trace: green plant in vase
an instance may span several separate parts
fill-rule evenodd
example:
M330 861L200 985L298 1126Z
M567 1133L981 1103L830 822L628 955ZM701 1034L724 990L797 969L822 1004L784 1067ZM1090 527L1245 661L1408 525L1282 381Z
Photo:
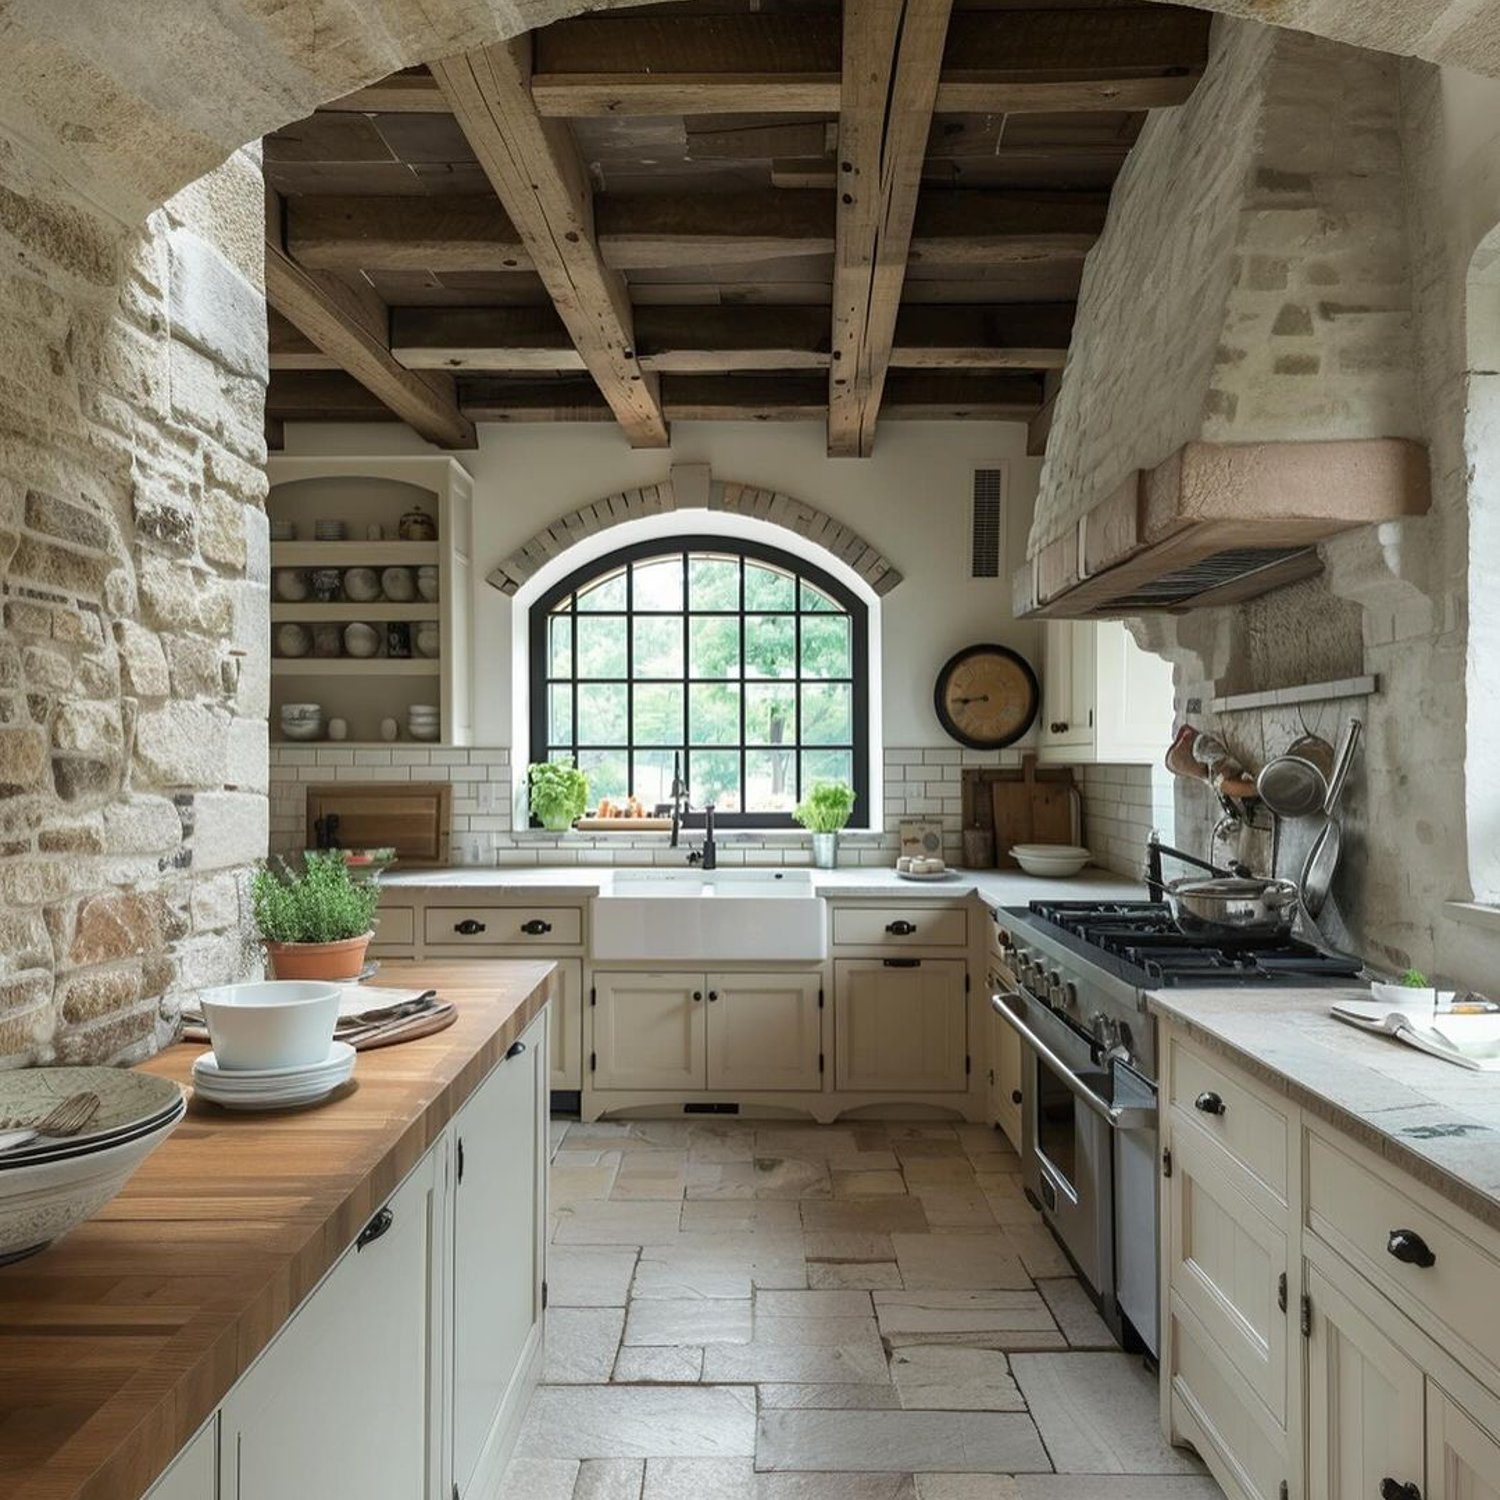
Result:
M356 978L363 968L366 950L372 936L380 890L374 878L352 879L343 851L307 851L300 873L281 860L279 870L264 866L255 873L250 890L254 920L276 978L343 980Z
M794 819L813 834L814 863L818 868L831 869L837 866L837 835L848 823L855 805L855 792L845 781L837 780L814 783L793 812Z
M532 763L528 769L529 809L545 830L565 831L583 814L587 807L588 783L585 774L575 767L557 762Z

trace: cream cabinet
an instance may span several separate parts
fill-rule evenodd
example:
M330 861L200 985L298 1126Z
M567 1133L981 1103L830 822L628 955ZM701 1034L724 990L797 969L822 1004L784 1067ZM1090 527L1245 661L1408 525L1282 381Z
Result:
M1168 662L1140 648L1120 621L1045 620L1044 624L1042 694L1038 761L1042 764L1153 763L1165 753L1173 723L1172 669Z
M217 1443L219 1417L216 1413L183 1448L166 1471L146 1493L142 1500L215 1500L219 1493Z
M823 1063L821 1036L822 983L818 972L610 972L596 971L593 976L591 1077L596 1090L741 1091L807 1091L821 1088Z
M968 1088L967 1005L967 963L959 959L884 958L836 960L834 1002L836 1081L838 1089L896 1094L907 1092L961 1092Z
M1018 1034L991 1009L986 1023L989 1037L987 1080L987 1102L990 1121L999 1127L1016 1150L1021 1151L1023 1089L1021 1045Z
M583 965L580 959L559 959L556 964L562 990L549 1007L550 1089L559 1091L580 1090L582 1083L582 1019Z
M1500 1437L1484 1429L1433 1381L1427 1384L1426 1500L1500 1500Z

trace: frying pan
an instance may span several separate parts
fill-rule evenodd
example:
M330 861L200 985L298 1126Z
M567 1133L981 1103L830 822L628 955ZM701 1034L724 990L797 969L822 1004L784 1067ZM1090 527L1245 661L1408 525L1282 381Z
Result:
M1342 794L1362 729L1362 722L1357 718L1350 719L1329 780L1327 795L1323 806L1324 823L1308 853L1300 878L1303 910L1315 920L1325 905L1340 858L1342 845L1342 827L1333 814Z
M1294 819L1310 816L1322 810L1330 789L1329 779L1333 754L1332 747L1318 737L1306 734L1292 744L1286 752L1266 762L1256 779L1256 790L1262 801L1277 817Z

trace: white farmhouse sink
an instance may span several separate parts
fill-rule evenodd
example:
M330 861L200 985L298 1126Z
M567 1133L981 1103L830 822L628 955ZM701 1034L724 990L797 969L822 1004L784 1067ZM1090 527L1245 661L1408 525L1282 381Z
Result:
M814 894L809 870L715 871L642 869L614 871L592 904L592 952L595 960L731 961L756 960L775 962L823 959L827 948L825 900Z

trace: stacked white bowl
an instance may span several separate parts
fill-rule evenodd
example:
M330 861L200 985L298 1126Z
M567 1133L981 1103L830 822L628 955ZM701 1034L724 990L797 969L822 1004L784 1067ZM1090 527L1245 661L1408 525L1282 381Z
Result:
M425 741L437 741L441 732L440 709L435 705L412 705L408 711L408 732L413 739Z
M321 705L314 703L284 703L280 709L280 723L283 736L290 740L316 740L322 738L324 731L323 709Z
M203 992L200 1005L214 1049L194 1061L193 1082L198 1095L225 1108L250 1110L297 1107L323 1099L353 1074L354 1049L333 1039L343 990L337 984L309 981L272 981L221 987Z
M341 541L347 538L347 523L341 520L320 519L315 522L315 539L319 541Z
M33 1253L96 1213L115 1196L134 1171L177 1125L187 1108L183 1091L175 1082L146 1073L107 1067L28 1068L0 1075L0 1249L0 1265ZM58 1106L82 1100L83 1125L72 1134L58 1137L34 1132Z

